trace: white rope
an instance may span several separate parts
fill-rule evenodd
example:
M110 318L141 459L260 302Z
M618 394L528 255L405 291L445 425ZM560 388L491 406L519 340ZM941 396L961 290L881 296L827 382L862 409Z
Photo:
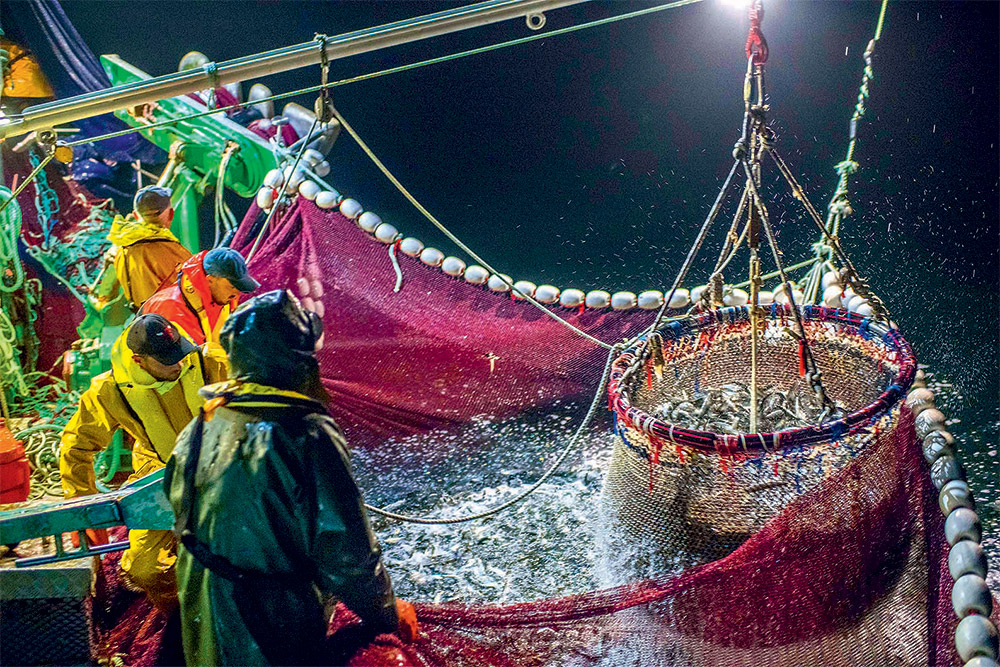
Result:
M389 244L389 254L396 277L395 285L393 290L396 294L401 290L403 282L403 276L396 254L396 242Z

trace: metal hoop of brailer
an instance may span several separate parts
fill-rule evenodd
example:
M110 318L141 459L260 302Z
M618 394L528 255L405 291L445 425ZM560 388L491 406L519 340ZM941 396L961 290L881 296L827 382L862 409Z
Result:
M932 483L939 491L939 506L945 517L945 536L949 545L948 568L953 581L952 604L959 621L955 635L955 646L966 667L998 667L998 630L989 618L993 609L992 595L985 581L988 569L986 556L981 543L982 532L973 497L956 454L955 439L945 428L946 417L935 405L933 393L927 388L923 370L918 372L906 402L915 417L915 429L923 444L923 455L930 466Z

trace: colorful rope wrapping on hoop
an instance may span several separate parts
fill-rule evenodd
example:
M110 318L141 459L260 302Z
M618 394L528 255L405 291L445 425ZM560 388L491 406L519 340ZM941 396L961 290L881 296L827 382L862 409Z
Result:
M630 427L645 434L655 441L660 440L692 449L728 456L750 452L767 452L833 440L862 428L887 411L906 395L916 373L916 362L912 349L899 332L873 320L845 310L806 305L800 310L805 321L831 322L853 328L864 341L878 339L878 343L894 355L899 368L893 381L875 401L839 420L816 426L785 430L778 433L747 434L741 437L679 427L655 417L632 405L631 390L635 385L629 383L626 372L638 357L646 359L646 339L623 352L613 365L608 387L609 407L615 414L619 428ZM749 318L748 306L718 309L670 323L659 330L665 349L671 344L683 351L691 351L692 337L698 335L693 349L709 349L720 325L744 322ZM792 314L790 306L774 304L767 316L772 320Z

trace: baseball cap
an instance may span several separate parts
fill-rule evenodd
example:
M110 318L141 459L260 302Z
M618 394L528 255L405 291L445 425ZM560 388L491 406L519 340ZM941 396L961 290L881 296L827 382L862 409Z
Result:
M156 314L145 314L138 317L133 323L129 329L125 343L134 354L149 356L168 367L177 363L189 354L197 349L195 345L179 333L178 329L163 316Z
M228 279L236 289L244 293L251 293L260 287L260 283L250 276L242 255L237 251L230 248L221 247L208 251L203 258L203 269L207 275Z
M155 217L171 206L171 200L172 190L165 187L154 185L150 185L137 191L133 201L133 207L137 215L141 218L150 218Z

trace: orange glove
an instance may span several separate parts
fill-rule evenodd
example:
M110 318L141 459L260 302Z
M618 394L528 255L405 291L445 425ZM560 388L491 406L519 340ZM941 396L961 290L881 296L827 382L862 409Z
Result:
M398 599L396 601L396 607L398 618L397 634L404 643L411 643L418 637L419 627L417 621L415 609L411 603Z
M107 529L87 529L86 532L88 540L90 545L107 544L109 540ZM78 530L71 533L71 541L74 547L80 547Z

